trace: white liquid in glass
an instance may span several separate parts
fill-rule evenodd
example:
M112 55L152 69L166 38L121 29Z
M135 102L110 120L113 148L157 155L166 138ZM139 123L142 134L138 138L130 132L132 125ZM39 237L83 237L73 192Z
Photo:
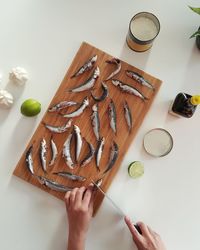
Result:
M150 19L146 17L139 17L133 20L132 20L130 28L133 35L139 40L143 41L147 41L152 39L157 35L158 31L158 30L154 22Z

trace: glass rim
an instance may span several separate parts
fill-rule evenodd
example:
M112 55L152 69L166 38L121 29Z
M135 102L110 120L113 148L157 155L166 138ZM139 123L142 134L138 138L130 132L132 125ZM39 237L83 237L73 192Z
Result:
M146 152L150 155L158 158L163 157L169 154L171 151L173 147L174 143L172 135L165 129L161 128L154 128L152 129L145 133L145 134L143 138L143 146ZM166 136L167 134L170 139L170 143L171 142L169 147L167 151L166 149L166 152L162 154L154 154L152 153L148 150L147 149L145 146L145 137L151 132L153 131L161 131L165 132Z
M158 35L160 31L160 27L161 27L159 19L158 20L157 16L150 12L144 11L142 12L140 12L134 15L131 19L129 23L129 31L133 39L140 43L144 43L144 44L152 42ZM157 34L151 39L147 40L141 40L134 36L131 30L131 24L134 18L135 19L138 15L142 15L140 14L147 14L153 17L154 17L157 22L158 26ZM157 28L157 25L156 26Z

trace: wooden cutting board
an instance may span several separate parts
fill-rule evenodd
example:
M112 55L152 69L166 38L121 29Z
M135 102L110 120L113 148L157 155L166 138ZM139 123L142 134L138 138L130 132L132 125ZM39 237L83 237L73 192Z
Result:
M62 134L54 134L53 137L57 145L59 153L57 163L52 167L48 167L48 171L46 177L67 186L74 187L86 186L90 183L91 179L97 180L101 175L104 170L109 158L110 147L113 140L119 145L119 155L117 161L111 171L103 178L102 188L105 192L109 187L121 164L122 160L134 138L158 91L162 82L158 79L122 61L122 68L120 72L115 78L132 85L142 92L149 100L144 102L139 98L122 92L109 81L107 83L109 90L109 97L104 101L99 103L99 112L101 125L100 130L101 136L105 137L105 145L100 164L101 173L97 171L94 158L91 163L83 168L77 167L72 171L69 168L65 163L62 154L63 145L73 128ZM49 107L61 101L65 100L82 101L85 96L89 97L90 103L89 108L87 108L81 116L73 119L73 123L80 127L82 136L84 137L96 147L97 143L93 131L90 117L92 112L91 108L94 103L90 95L90 91L86 91L78 93L72 93L65 91L68 89L78 85L87 79L91 75L92 71L86 72L82 75L75 78L70 78L77 69L84 64L84 62L94 55L98 56L96 64L100 69L100 76L95 84L95 88L94 92L97 97L101 94L101 81L105 79L116 67L108 64L105 61L112 58L112 56L103 51L92 46L87 43L83 42L57 91L50 104ZM54 125L63 125L67 119L55 113L45 112L43 118L26 148L14 171L14 175L19 177L24 180L63 200L65 194L53 191L41 185L29 172L26 167L25 160L25 154L28 148L33 144L33 152L34 170L37 175L45 176L41 167L39 156L39 147L41 138L45 138L50 149L50 142L51 132L46 129L42 122ZM154 92L146 87L142 86L125 75L125 70L132 70L141 74L155 86ZM111 97L115 103L117 114L117 135L114 134L110 128L108 114L108 106ZM81 175L87 177L87 180L83 183L74 182L52 174L58 171L70 171L75 174ZM124 116L123 103L125 99L128 103L133 117L133 128L131 134L128 131ZM98 191L95 197L95 208L94 206L95 214L103 199L103 195ZM80 157L81 160L88 153L88 147L84 142ZM48 163L51 157L51 153L49 149L47 156ZM69 112L75 108L71 108L66 111Z

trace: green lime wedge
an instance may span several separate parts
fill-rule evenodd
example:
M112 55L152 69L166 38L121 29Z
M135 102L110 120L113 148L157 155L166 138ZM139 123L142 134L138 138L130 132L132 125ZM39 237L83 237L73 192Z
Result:
M40 113L41 109L41 104L36 100L32 99L28 99L24 101L21 106L21 113L25 116L32 117L30 116L35 116Z
M135 178L141 177L144 173L144 167L142 163L138 161L135 161L131 163L128 168L128 172L130 176L130 177Z

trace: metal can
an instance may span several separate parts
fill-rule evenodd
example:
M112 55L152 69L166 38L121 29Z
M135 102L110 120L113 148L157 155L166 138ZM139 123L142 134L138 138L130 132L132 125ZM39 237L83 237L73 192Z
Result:
M160 23L158 19L154 14L147 12L140 12L133 16L129 24L129 28L128 33L126 39L128 46L133 50L139 52L143 52L151 48L154 40L156 38L160 31Z

